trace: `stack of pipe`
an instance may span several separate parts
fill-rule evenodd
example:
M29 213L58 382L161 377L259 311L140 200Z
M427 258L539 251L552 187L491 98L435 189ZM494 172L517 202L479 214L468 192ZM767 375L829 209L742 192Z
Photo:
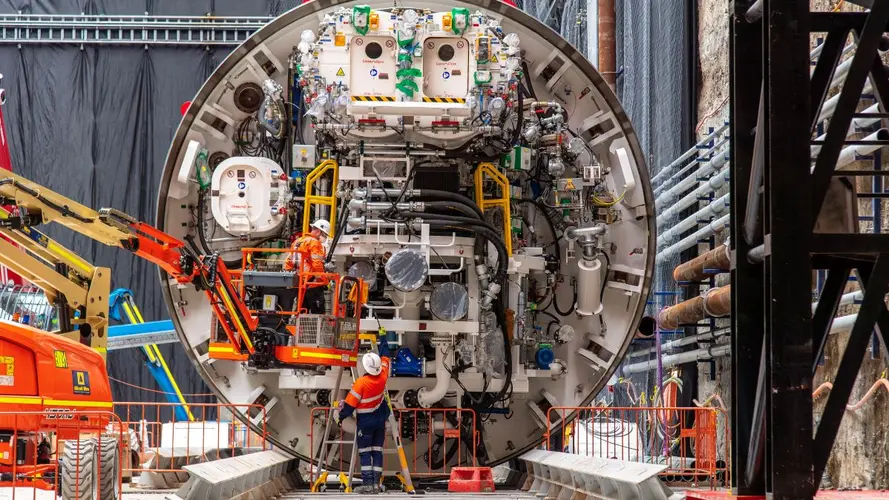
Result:
M665 308L658 314L658 324L662 329L675 330L682 324L694 324L706 317L720 317L728 315L731 310L731 286L726 286L711 289L699 296L682 302L673 306Z
M717 274L729 271L731 262L729 245L723 244L720 246L676 267L673 272L673 278L677 283L690 282L697 282L705 279Z

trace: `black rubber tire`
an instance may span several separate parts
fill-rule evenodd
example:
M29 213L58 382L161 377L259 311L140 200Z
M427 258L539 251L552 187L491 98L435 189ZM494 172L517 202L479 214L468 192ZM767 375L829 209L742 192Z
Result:
M97 445L97 450L100 458L99 463L100 472L99 477L100 486L99 489L99 500L118 500L120 496L121 451L120 446L119 437L114 435L103 435L100 441Z
M60 461L61 479L61 500L97 500L97 477L99 473L97 457L97 444L95 439L82 439L80 440L70 440L66 441Z

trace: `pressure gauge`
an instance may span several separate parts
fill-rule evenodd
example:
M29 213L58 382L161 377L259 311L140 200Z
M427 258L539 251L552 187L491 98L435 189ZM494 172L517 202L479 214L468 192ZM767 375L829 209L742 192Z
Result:
M491 99L489 103L489 108L488 110L491 114L493 118L498 118L505 109L505 101L500 97L496 97Z

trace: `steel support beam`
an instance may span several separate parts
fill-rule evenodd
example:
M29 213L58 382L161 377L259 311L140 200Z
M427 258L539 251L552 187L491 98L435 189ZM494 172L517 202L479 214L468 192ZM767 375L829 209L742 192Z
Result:
M731 336L732 352L732 412L731 416L732 448L732 492L738 496L756 494L764 491L762 460L756 461L752 456L756 450L745 445L751 441L754 423L763 419L754 416L754 403L756 399L759 364L763 346L763 275L761 266L752 264L745 258L751 247L744 237L744 229L740 223L732 223L731 228L732 260L731 278L732 306L731 316L733 331L739 333ZM748 211L748 196L754 151L754 130L756 126L762 86L762 24L748 22L743 18L750 2L734 2L735 11L730 24L730 53L731 121L733 157L731 164L731 220L742 221Z
M844 84L840 93L836 109L828 125L823 145L817 157L812 177L811 197L813 218L810 222L813 226L826 196L831 178L844 143L867 78L874 65L875 60L880 58L878 49L889 21L889 2L877 2L868 15L858 35L858 43ZM817 120L816 114L812 120Z
M885 296L889 288L889 254L882 254L877 259L872 269L863 266L859 268L860 283L864 289L864 296L854 325L844 352L816 433L813 448L813 470L815 482L819 483L824 471L850 396L873 331L879 317L886 312Z
M819 299L812 322L812 344L814 348L812 363L812 369L813 377L823 353L829 335L830 329L851 272L851 267L841 266L830 269Z
M760 133L765 133L765 198L767 206L763 219L768 221L771 251L765 259L767 314L766 332L770 376L767 380L771 402L768 423L772 446L768 457L772 474L771 491L775 500L810 498L814 495L811 467L812 420L799 417L812 414L811 381L811 300L812 278L808 248L817 209L809 208L816 203L804 196L791 196L787 194L809 192L811 118L809 87L810 72L808 15L809 0L781 1L766 1L764 22L768 31L767 111L768 128Z

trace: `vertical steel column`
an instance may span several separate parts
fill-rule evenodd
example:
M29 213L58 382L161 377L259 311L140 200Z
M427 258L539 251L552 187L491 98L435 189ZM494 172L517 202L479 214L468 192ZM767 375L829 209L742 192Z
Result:
M812 371L811 303L812 275L810 241L815 215L812 208L821 206L806 196L791 196L790 193L805 193L810 191L810 134L811 130L809 58L809 0L765 0L763 23L766 33L767 74L765 82L766 88L767 129L756 133L763 133L765 157L764 170L766 208L763 219L768 226L770 248L765 252L766 298L767 309L766 340L769 350L768 396L771 401L767 424L772 446L770 452L772 498L776 500L811 499L815 492L812 470Z
M732 492L737 495L765 494L761 461L748 482L746 472L753 458L748 452L754 418L754 402L764 333L762 293L764 286L761 265L749 263L746 256L752 246L744 240L742 223L747 207L747 195L754 149L754 135L762 86L762 23L748 23L743 17L752 1L735 1L730 24L731 149L731 238L732 252L731 287L732 353L732 398L731 410L732 453L731 468Z

